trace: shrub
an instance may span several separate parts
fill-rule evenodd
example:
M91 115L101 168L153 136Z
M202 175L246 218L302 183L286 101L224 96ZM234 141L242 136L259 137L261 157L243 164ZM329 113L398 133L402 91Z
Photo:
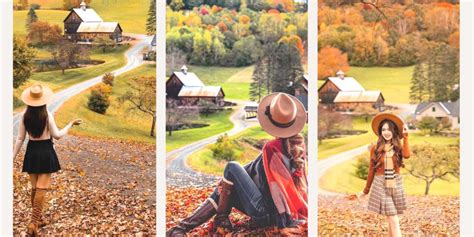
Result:
M114 74L112 73L107 73L102 77L102 81L105 85L106 84L110 86L113 86L113 82L115 78Z
M430 134L437 133L440 125L440 120L439 122L436 118L429 116L425 116L419 121L417 125L419 129L427 131L428 130Z
M219 136L215 144L212 145L210 149L211 149L213 156L214 159L220 160L231 161L236 160L237 156L235 152L236 145L231 141L227 134L226 134Z
M88 108L93 111L101 114L105 114L110 104L110 99L109 97L111 93L111 86L110 86L106 84L102 83L98 85L97 85L92 88L91 93L88 100Z
M365 153L364 155L358 156L357 161L356 165L355 163L356 169L355 174L358 178L366 180L368 175L369 167L369 159Z

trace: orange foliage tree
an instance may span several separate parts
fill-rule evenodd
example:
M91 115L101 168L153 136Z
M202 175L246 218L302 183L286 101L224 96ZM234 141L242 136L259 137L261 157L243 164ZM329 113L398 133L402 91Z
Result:
M341 52L338 48L326 47L320 50L318 54L318 79L324 79L330 76L334 76L338 70L347 71L350 69L347 54Z

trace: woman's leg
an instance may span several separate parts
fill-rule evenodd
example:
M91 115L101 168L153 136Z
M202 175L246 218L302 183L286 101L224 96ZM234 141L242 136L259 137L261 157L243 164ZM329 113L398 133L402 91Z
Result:
M389 228L390 232L389 233L391 232L391 236L396 237L402 237L400 228L398 215L393 215L395 216L388 216Z
M244 212L251 217L256 218L263 217L266 213L263 196L259 189L243 167L239 163L235 162L229 162L226 166L224 172L224 176L225 180L233 184L233 196L237 196L243 212Z
M45 200L46 193L49 188L51 184L51 174L38 174L37 177L36 186L36 190L33 202L33 206L31 222L28 226L28 234L37 236L38 228L41 223L41 219L43 207Z
M33 202L36 191L37 175L38 174L29 174L31 186L31 206L33 206Z

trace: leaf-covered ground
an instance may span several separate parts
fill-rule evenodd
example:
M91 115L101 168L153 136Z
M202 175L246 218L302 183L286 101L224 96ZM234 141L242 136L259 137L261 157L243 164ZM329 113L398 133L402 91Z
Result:
M166 194L167 205L166 214L166 228L169 229L177 224L182 219L190 215L196 208L201 203L212 193L213 189L212 187L206 188L172 188L168 187ZM269 228L257 229L251 227L250 219L245 215L234 208L230 218L235 228L234 232L228 234L225 236L281 236L276 228L270 227ZM213 221L211 220L192 231L188 236L211 236L210 231L212 228ZM300 229L307 234L307 225L300 226Z
M388 225L385 217L374 213L367 210L367 197L359 201L350 201L339 195L320 195L318 204L319 208L318 215L318 231L320 236L340 236L345 235L384 236L388 235ZM402 234L409 236L459 236L460 232L459 227L459 206L460 202L458 197L414 196L407 196L408 210L400 216L400 223Z
M129 235L134 234L155 235L156 212L155 207L155 145L122 141L70 136L55 142L55 146L60 162L62 170L52 176L52 190L48 193L43 215L45 220L51 223L40 230L41 235L55 235L116 234ZM30 198L30 184L28 175L20 172L23 161L23 152L14 160L14 236L23 235L30 220L31 209Z

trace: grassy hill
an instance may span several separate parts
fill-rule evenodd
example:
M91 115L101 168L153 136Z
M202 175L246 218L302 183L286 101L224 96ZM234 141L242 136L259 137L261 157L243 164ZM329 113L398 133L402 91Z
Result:
M151 124L151 117L140 112L136 111L128 111L128 107L118 103L117 98L124 93L128 87L127 81L130 77L147 76L155 76L155 64L146 64L121 75L115 78L111 100L111 104L106 113L103 115L92 111L87 108L87 102L90 91L88 90L74 97L65 103L56 114L56 120L61 127L71 120L77 118L83 119L84 123L80 126L74 127L73 132L75 134L93 137L101 137L128 140L151 143L155 143L155 138L149 135Z
M145 26L150 0L92 0L90 7L94 9L102 18L105 21L114 21L119 22L122 28L125 33L135 33L144 34L146 33ZM36 12L40 21L47 21L53 24L58 24L62 29L63 25L62 22L69 12L62 10L63 0L30 0L29 4L37 3L41 5L41 9L36 11ZM17 34L26 34L26 30L25 26L27 11L14 11L14 32Z

